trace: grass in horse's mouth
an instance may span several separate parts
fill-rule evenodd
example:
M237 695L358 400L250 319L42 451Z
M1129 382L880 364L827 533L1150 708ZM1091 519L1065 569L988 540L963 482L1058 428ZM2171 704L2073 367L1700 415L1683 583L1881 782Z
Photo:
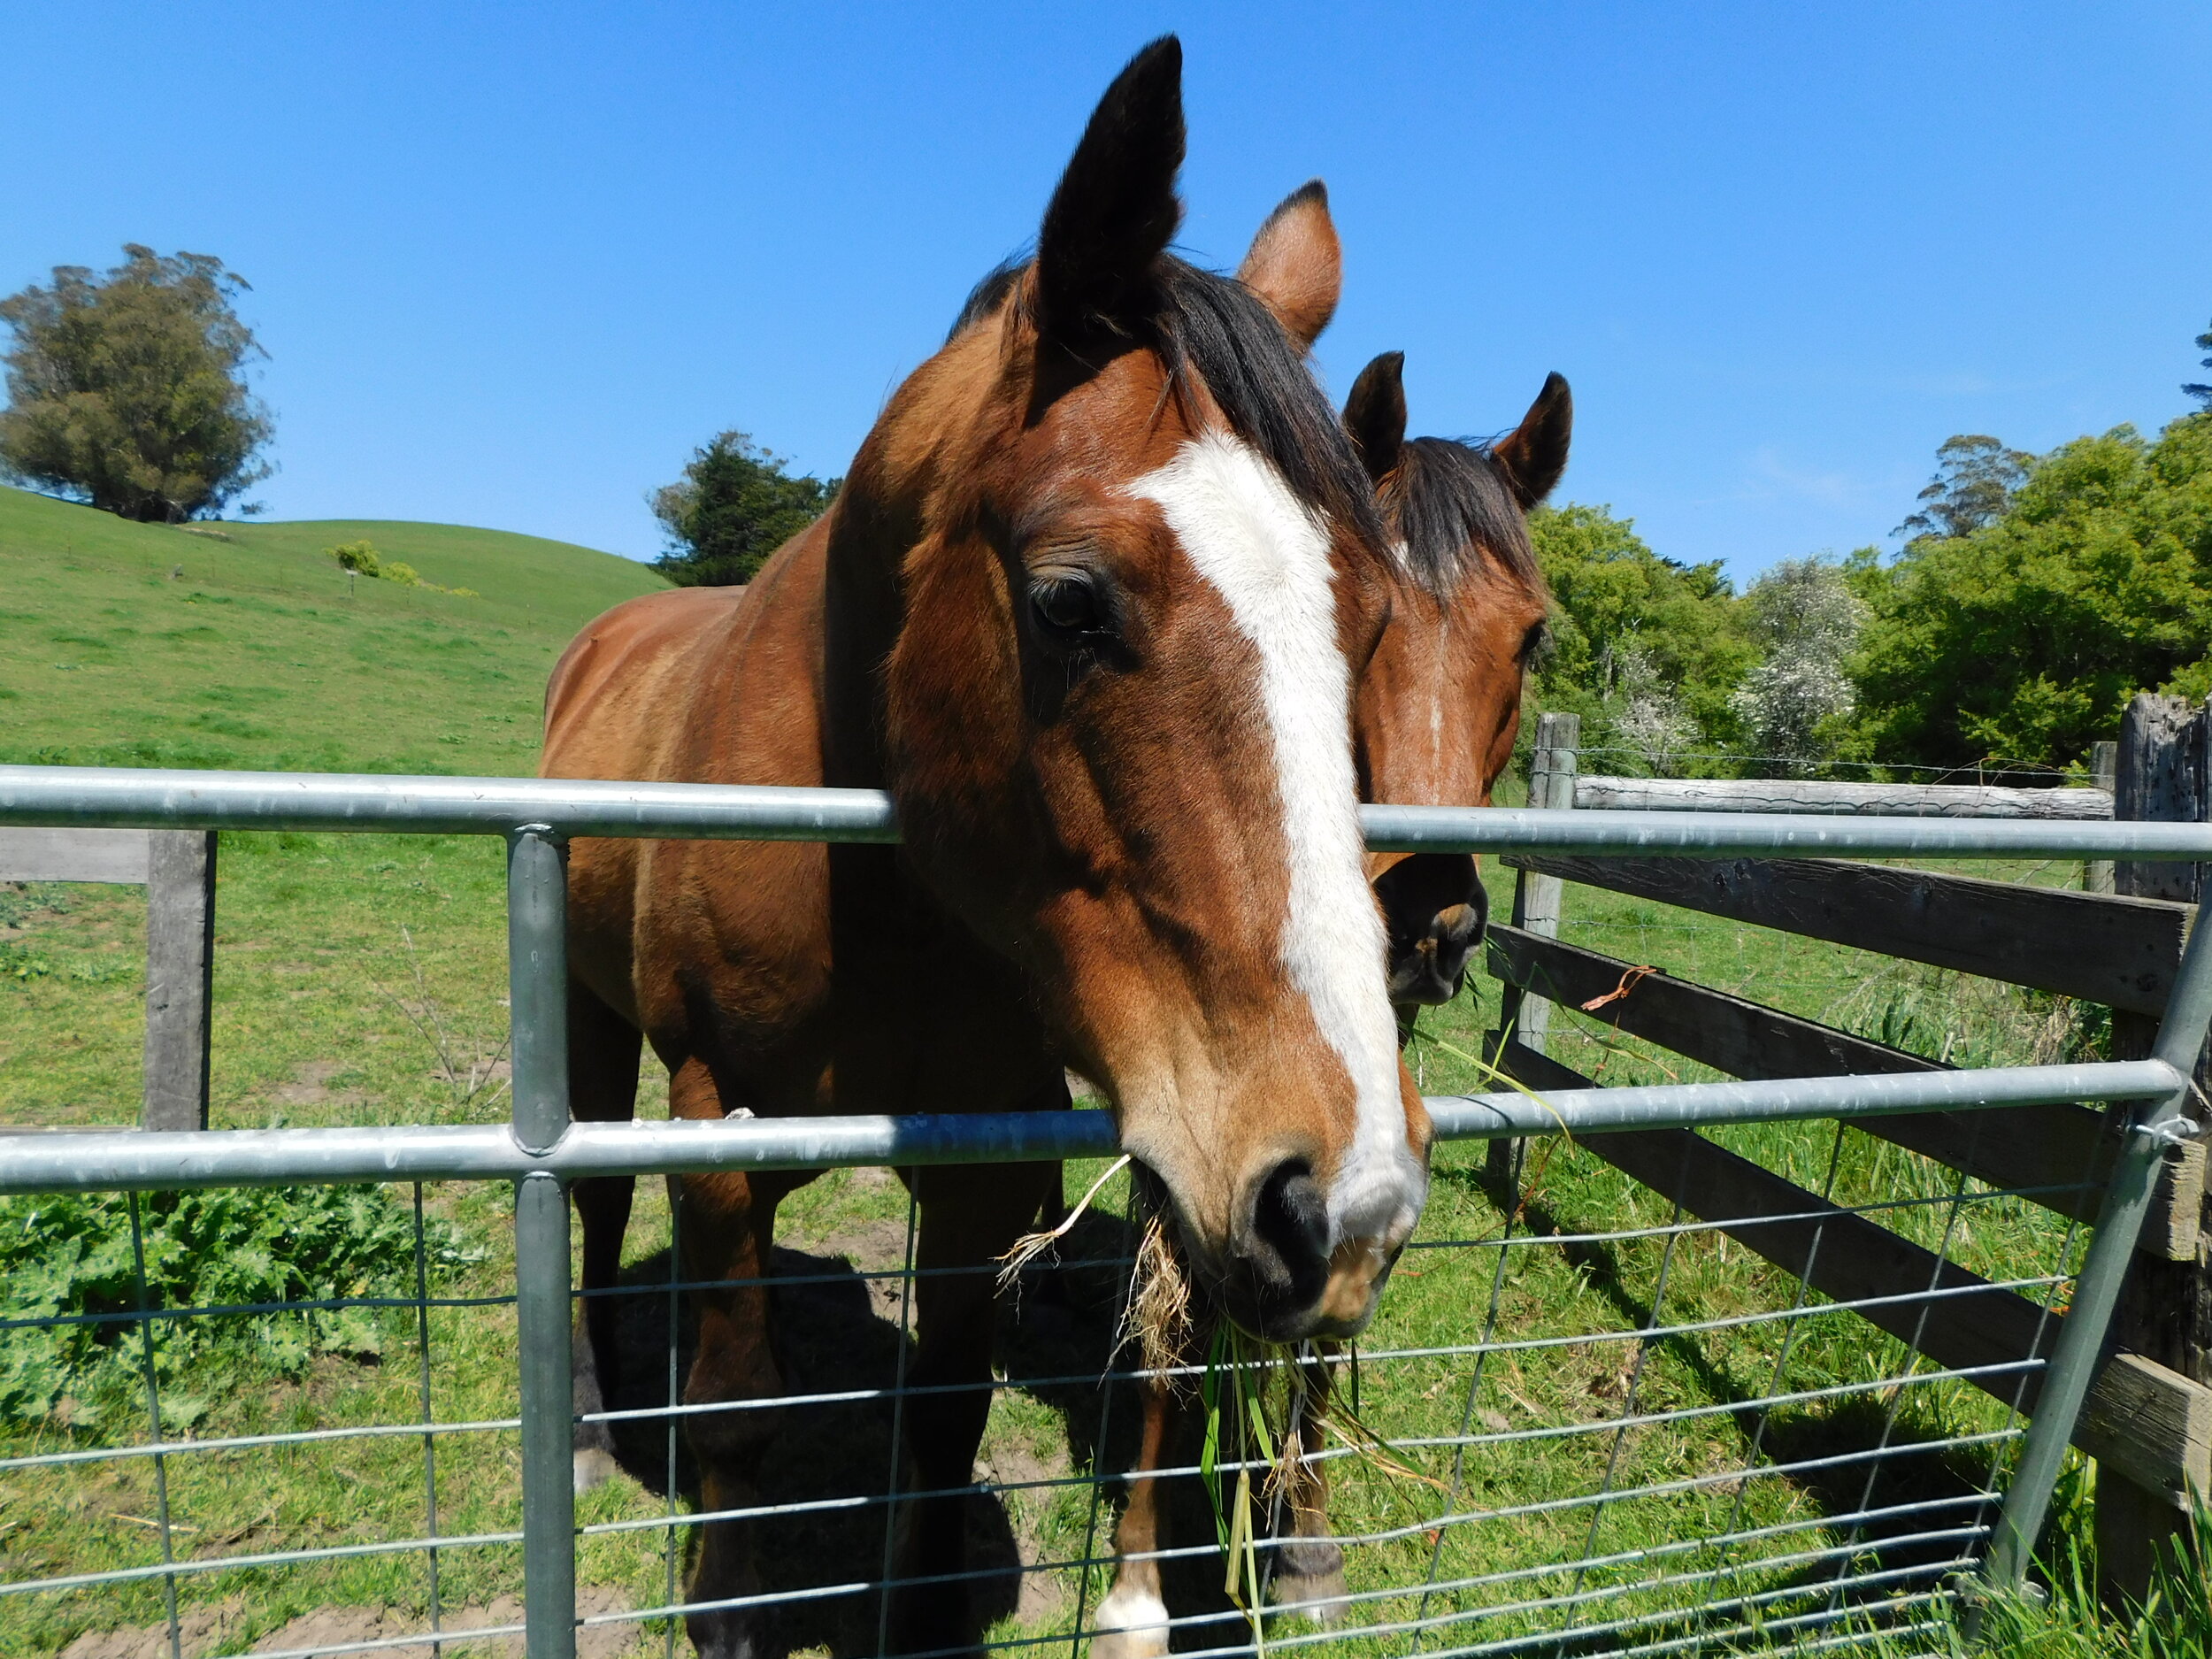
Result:
M1189 1281L1172 1247L1164 1214L1156 1207L1148 1206L1135 1259L1118 1342L1137 1341L1144 1370L1162 1376L1173 1386L1172 1369L1186 1362L1192 1334L1192 1294Z

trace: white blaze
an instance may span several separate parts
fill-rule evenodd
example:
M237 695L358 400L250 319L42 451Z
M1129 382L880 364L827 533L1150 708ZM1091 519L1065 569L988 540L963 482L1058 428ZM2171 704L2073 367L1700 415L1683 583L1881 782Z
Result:
M1216 430L1188 442L1170 463L1129 486L1131 494L1156 502L1195 569L1219 594L1259 658L1261 701L1270 731L1289 867L1288 902L1279 947L1291 981L1308 1000L1319 1031L1347 1068L1356 1095L1356 1136L1328 1198L1333 1243L1347 1236L1401 1238L1416 1214L1425 1183L1407 1143L1399 1087L1394 1019L1386 998L1385 938L1380 917L1365 879L1350 733L1350 674L1338 640L1327 533L1273 468L1233 435Z

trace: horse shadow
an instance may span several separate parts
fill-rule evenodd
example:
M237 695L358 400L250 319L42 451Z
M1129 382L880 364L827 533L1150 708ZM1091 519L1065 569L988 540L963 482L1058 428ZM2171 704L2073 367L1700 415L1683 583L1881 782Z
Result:
M884 1575L890 1508L882 1502L836 1505L835 1499L880 1498L889 1489L895 1427L893 1399L807 1400L784 1408L759 1468L757 1502L764 1505L819 1505L764 1518L753 1528L759 1592L772 1594L879 1579ZM771 1253L773 1348L787 1395L882 1394L898 1381L901 1337L895 1301L887 1318L865 1277L841 1256L814 1255L779 1246ZM660 1360L626 1365L607 1408L617 1412L664 1407L689 1373L697 1333L688 1298L669 1293L670 1259L665 1248L625 1267L617 1318L621 1353ZM777 1602L765 1619L764 1652L825 1651L839 1659L878 1654L881 1599L872 1590ZM611 1424L617 1464L657 1498L702 1508L698 1469L679 1421L649 1416ZM964 1504L976 1615L987 1625L1016 1608L1021 1562L1004 1508L993 1494L981 1494ZM680 1533L679 1594L697 1549L696 1528Z
M1119 1217L1086 1212L1049 1259L1030 1268L999 1306L994 1357L1007 1385L1048 1408L1059 1420L1073 1477L1110 1471L1092 1507L1089 1555L1108 1557L1118 1506L1115 1479L1137 1458L1142 1406L1126 1352L1117 1356L1133 1238ZM777 1246L771 1255L773 1350L789 1396L890 1391L899 1377L900 1310L894 1280L871 1280L846 1257ZM895 1407L889 1397L810 1402L787 1407L759 1471L759 1503L797 1505L884 1494L890 1480ZM670 1293L670 1256L664 1248L625 1265L615 1305L618 1350L630 1358L605 1404L611 1412L652 1410L680 1396L695 1353L695 1322L687 1296ZM877 1502L801 1510L756 1527L759 1589L772 1594L881 1578L888 1506ZM837 1659L859 1659L879 1652L880 1599L872 1591L778 1603L767 1621L765 1652L825 1651ZM1025 1552L1000 1495L985 1491L964 1503L973 1609L979 1632L1021 1609ZM618 1466L657 1498L700 1508L698 1471L681 1427L664 1417L641 1417L610 1424ZM1174 1611L1228 1610L1217 1565L1171 1564L1174 1587L1192 1579L1191 1594L1169 1595ZM1175 1541L1211 1540L1214 1523L1194 1479L1174 1515ZM1094 1609L1111 1573L1094 1568L1083 1605ZM680 1588L695 1548L695 1528L680 1532Z

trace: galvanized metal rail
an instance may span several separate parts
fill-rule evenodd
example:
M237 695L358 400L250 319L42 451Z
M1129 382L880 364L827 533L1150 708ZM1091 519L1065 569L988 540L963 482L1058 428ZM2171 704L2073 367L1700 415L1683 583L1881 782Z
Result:
M513 1125L489 1125L174 1133L98 1132L44 1134L0 1148L0 1194L217 1187L311 1182L573 1179L595 1176L1020 1162L1111 1156L1120 1148L1110 1112L1081 1110L1054 1112L565 1123L535 1142ZM2146 1061L1548 1092L1540 1097L1509 1091L1425 1099L1440 1140L1471 1141L1987 1109L2084 1101L2161 1101L2172 1096L2184 1079L2168 1063ZM534 1068L518 1056L518 1076Z
M1093 1156L1115 1148L1105 1113L581 1125L568 1121L566 1067L565 840L579 836L895 841L892 803L875 792L575 781L0 767L0 825L498 834L507 839L514 1104L507 1126L0 1137L0 1192L136 1190L288 1181L507 1179L514 1181L527 1644L531 1659L572 1659L576 1626L571 1459L569 1224L565 1182L586 1175ZM1515 1093L1432 1099L1439 1135L1470 1140L1963 1109L2093 1099L2132 1102L2136 1109L1983 1571L1999 1587L2019 1584L2092 1376L2162 1156L2193 1128L2184 1111L2189 1078L2212 1019L2212 941L2191 936L2153 1059L2120 1064L1578 1091L1540 1101ZM2058 856L2212 861L2212 826L1367 807L1363 827L1375 849L1668 856Z
M522 826L540 826L557 839L597 836L893 843L899 838L891 800L878 791L577 780L0 766L0 826L273 829L334 833L512 833ZM1525 852L1709 858L1787 854L1813 856L1999 858L2045 856L2188 862L2212 859L2212 824L1864 818L1694 812L1578 814L1571 810L1372 805L1361 809L1369 847L1382 851Z

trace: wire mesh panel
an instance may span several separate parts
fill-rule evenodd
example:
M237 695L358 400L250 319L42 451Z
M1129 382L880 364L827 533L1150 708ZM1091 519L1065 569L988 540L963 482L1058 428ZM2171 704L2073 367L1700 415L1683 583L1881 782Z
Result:
M244 1190L4 1200L9 1224L42 1232L54 1267L46 1281L11 1279L0 1292L7 1393L0 1398L0 1652L55 1652L83 1631L140 1630L152 1652L226 1654L289 1630L280 1648L434 1629L519 1625L511 1593L519 1578L512 1296L468 1242L490 1232L498 1189L396 1187ZM291 1296L222 1296L226 1276L250 1293L290 1280Z
M2010 1406L2039 1356L1970 1371L1936 1367L1722 1231L1632 1185L1586 1148L1554 1140L1491 1158L1479 1144L1440 1148L1431 1206L1373 1328L1356 1347L1305 1350L1311 1450L1343 1568L1331 1606L1263 1618L1266 1646L1350 1653L1522 1651L1571 1633L1608 1651L1671 1652L1938 1628L1948 1579L1979 1558L2021 1420ZM176 1655L366 1652L488 1640L521 1629L520 1486L502 1187L347 1188L357 1232L393 1233L381 1294L181 1308L162 1295L161 1259L176 1247L176 1194L96 1198L131 1305L42 1317L12 1292L8 1341L78 1344L42 1415L18 1405L0 1467L7 1553L0 1651L54 1652L85 1631L134 1631ZM601 1409L613 1466L577 1511L581 1650L607 1655L687 1649L678 1624L704 1530L724 1527L754 1559L740 1600L762 1610L773 1651L871 1654L886 1633L885 1585L902 1573L902 1524L927 1499L903 1439L915 1330L911 1199L890 1171L833 1171L786 1199L768 1287L780 1393L733 1402L685 1399L697 1321L661 1192L642 1192L614 1303L621 1363ZM1138 1468L1148 1374L1128 1330L1135 1198L1118 1177L1002 1301L983 1448L960 1503L971 1607L989 1646L1011 1652L1082 1651L1116 1583L1116 1520L1138 1481L1160 1481L1164 1525L1148 1544L1179 1651L1248 1651L1250 1585L1273 1574L1283 1510L1269 1458L1208 1411L1224 1365L1255 1364L1279 1439L1300 1355L1222 1350L1196 1333L1171 1379L1169 1437L1151 1468ZM1822 1194L2042 1305L2062 1299L2075 1240L2040 1208L1924 1170L1916 1190L1835 1125L1763 1129L1779 1164L1815 1165ZM709 1502L690 1445L703 1421L736 1412L773 1417L748 1489ZM1253 1542L1235 1597L1222 1544L1239 1464L1249 1465ZM1902 1301L1930 1319L1956 1317L1959 1295L1933 1286ZM1220 1471L1212 1494L1199 1473L1210 1420Z

